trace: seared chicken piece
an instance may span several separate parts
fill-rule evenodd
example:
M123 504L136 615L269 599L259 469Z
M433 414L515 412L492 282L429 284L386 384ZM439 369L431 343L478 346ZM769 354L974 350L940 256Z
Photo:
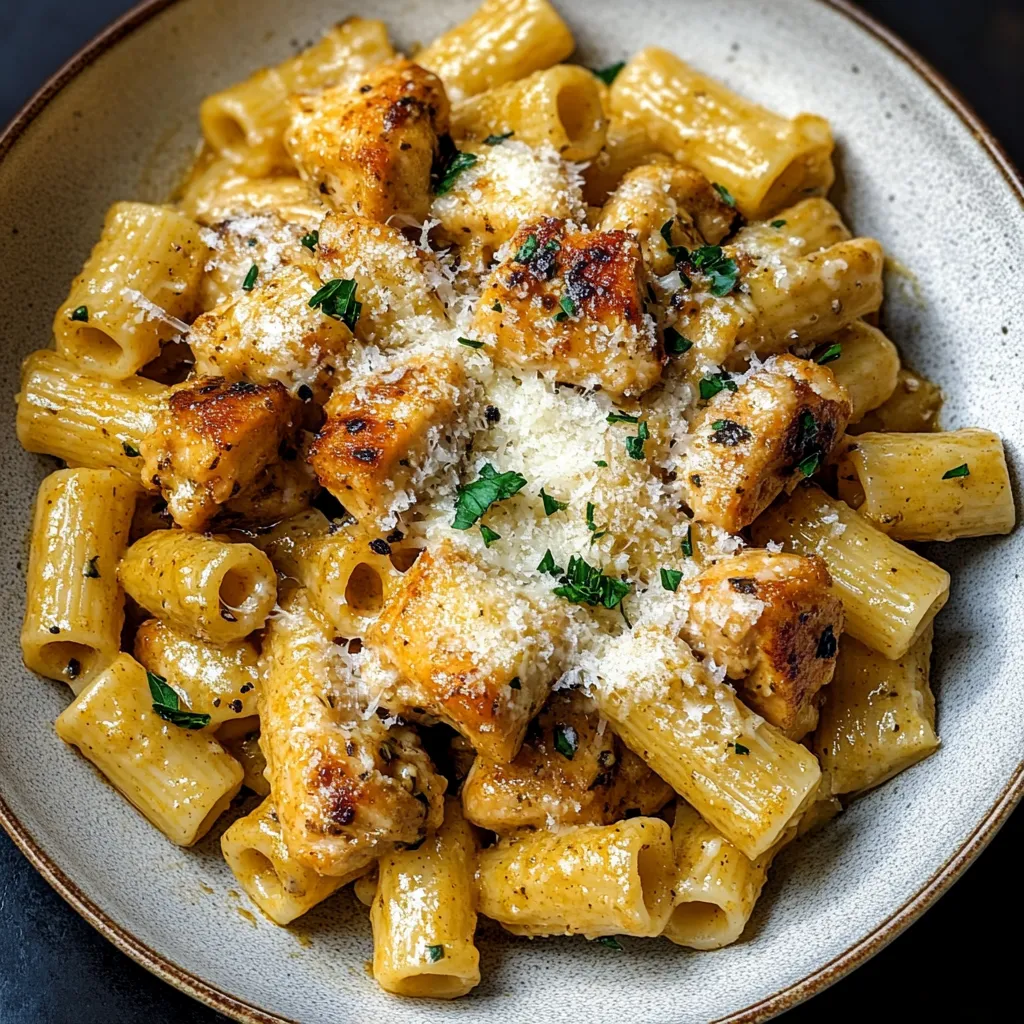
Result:
M702 174L678 164L650 163L629 170L604 206L597 227L602 231L626 230L636 233L646 263L651 271L661 277L674 269L675 261L669 250L669 245L683 245L693 250L707 244L718 244L729 232L738 215L733 207L729 206Z
M679 458L675 469L687 488L687 500L697 521L709 522L735 534L751 523L784 490L789 494L800 481L823 465L842 435L852 411L849 397L828 368L786 354L770 360L738 385L726 373L716 379L726 385L697 416L692 425L692 441Z
M352 675L346 668L332 628L312 607L306 591L299 589L282 600L282 613L270 619L260 661L262 692L260 703L261 741L284 840L295 859L323 875L343 875L403 844L414 844L441 823L445 780L436 774L413 729L402 727L388 729L377 716L364 718Z
M685 587L690 596L689 622L682 635L692 646L725 668L745 703L792 738L799 739L815 728L818 715L818 693L833 677L838 639L844 627L843 608L823 559L754 549L721 559L705 569Z
M301 399L327 400L337 369L353 336L344 322L310 306L309 301L324 285L311 265L288 264L257 280L254 289L239 292L235 298L196 319L187 338L195 356L196 371L200 376L217 375L232 380L244 379L263 384L277 379Z
M466 818L480 826L502 834L524 827L547 828L573 824L610 824L627 816L654 814L674 796L673 790L624 745L600 717L592 700L579 691L562 691L554 694L529 727L522 748L509 764L478 756L463 783L462 796Z
M440 79L407 59L384 63L353 82L294 97L291 121L284 142L302 177L321 192L333 207L381 222L399 214L421 221L426 218L431 198L431 171L439 152L439 137L447 134L449 126L449 103Z
M510 761L519 751L528 723L547 698L552 684L564 667L550 639L562 633L564 610L555 603L541 607L511 574L479 563L447 542L420 555L365 636L365 644L399 675L392 697L402 705L402 714L428 714L452 726L472 742L477 752L499 761Z
M259 385L244 381L229 383L222 378L210 377L197 379L173 391L154 428L141 443L144 483L160 490L175 521L188 530L201 530L225 502L242 491L277 455L280 444L292 431L299 405L279 382Z
M512 240L508 258L493 271L476 306L472 329L496 363L507 367L553 372L556 380L605 391L616 397L641 395L659 380L663 362L652 319L644 311L646 277L637 240L626 231L598 232L571 230L563 220L547 218L521 227Z
M356 519L378 518L388 511L398 493L411 491L418 480L429 474L429 460L439 446L451 445L451 427L466 384L465 373L457 360L435 359L410 363L396 380L395 370L354 380L336 389L326 407L327 419L311 448L310 461L320 481Z

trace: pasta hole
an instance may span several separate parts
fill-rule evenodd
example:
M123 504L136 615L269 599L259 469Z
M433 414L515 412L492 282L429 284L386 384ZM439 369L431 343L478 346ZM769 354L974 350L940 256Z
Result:
M241 569L233 568L227 571L221 581L218 593L221 604L229 610L237 610L242 608L252 595L253 583L248 573Z
M64 680L77 692L97 667L101 653L95 648L88 645L67 641L59 641L46 644L41 650L41 658L53 676Z
M729 917L722 908L712 903L695 901L680 904L673 910L672 921L672 931L678 934L684 934L702 943L711 942L726 936L730 927Z
M102 330L91 326L83 325L78 327L75 333L74 345L78 358L87 364L99 365L104 367L120 363L123 357L123 350L116 340Z
M204 127L208 136L216 149L229 154L244 154L247 148L247 139L245 131L237 119L224 112L205 121Z
M450 998L459 996L466 992L466 979L454 975L440 974L425 974L404 978L400 983L400 991L403 996L418 997Z
M360 563L354 569L349 578L345 592L345 603L356 613L362 615L377 615L383 606L383 582L376 568L367 563Z
M270 897L287 895L285 889L272 861L256 849L248 848L241 852L238 859L241 875L255 880L255 888Z
M666 854L663 848L644 845L637 856L637 870L642 888L642 896L646 909L653 919L657 915L666 896L667 885L666 866Z

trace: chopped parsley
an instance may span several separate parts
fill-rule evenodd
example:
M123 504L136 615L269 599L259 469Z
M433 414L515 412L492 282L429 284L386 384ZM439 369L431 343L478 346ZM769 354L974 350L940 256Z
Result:
M555 563L551 550L547 549L540 563L537 568L538 571L546 573L556 577L560 576L566 571Z
M432 963L438 962L444 958L445 954L445 949L443 944L434 944L426 947L426 949L428 960Z
M501 539L501 535L496 532L484 524L480 524L480 531L486 547L488 548L495 542Z
M730 447L734 447L750 439L752 435L748 428L732 420L723 419L714 421L712 425L713 432L710 438L710 442Z
M478 158L475 154L462 152L456 150L447 164L435 189L435 194L439 196L446 194L453 188L458 177L477 163Z
M625 413L611 412L606 418L606 422L609 424L624 423L635 424L639 423L639 417Z
M588 502L586 508L586 522L591 535L590 543L592 544L601 537L607 534L607 529L599 530L594 519L595 506L593 502Z
M171 723L190 730L202 729L210 723L211 715L180 710L178 693L167 684L166 679L154 673L147 671L147 679L153 703L153 711L162 718Z
M595 460L595 465L602 468L608 468L608 463L604 460Z
M100 578L100 573L97 566L98 555L94 555L88 559L86 566L83 570L82 575L87 578Z
M842 344L837 342L827 345L820 346L811 356L817 364L824 365L839 358L842 353Z
M500 312L504 311L500 301L495 301L491 308L493 311Z
M950 479L961 478L969 476L970 472L968 464L964 463L945 472L942 477L943 480Z
M676 592L683 575L681 571L673 569L661 568L660 573L661 582L663 589Z
M782 227L786 225L787 221L784 219L778 219L771 222L771 227L777 229Z
M736 200L725 186L715 182L712 186L725 204L732 208L736 208Z
M536 234L530 234L519 248L513 258L515 262L526 264L530 261L537 251L539 247L539 243Z
M458 344L475 349L479 349L484 347L484 342L463 337L458 337Z
M549 517L555 513L564 510L568 507L568 503L559 501L546 493L542 487L539 494L542 499L545 515Z
M610 65L601 69L592 69L593 74L604 82L605 84L610 86L625 66L625 62L621 61Z
M241 286L244 291L248 292L252 290L255 284L259 274L259 267L256 263L252 264L243 281Z
M674 327L666 327L664 331L664 345L666 353L671 356L680 355L684 354L693 346L693 342L685 338Z
M737 386L727 371L706 376L699 381L699 393L702 400L709 400L723 390L727 390L733 392L737 392Z
M555 595L560 596L573 603L601 606L610 609L619 606L624 597L631 592L632 586L629 582L603 575L599 568L594 567L578 556L572 556L569 561L562 584L553 591Z
M742 744L737 741L733 743L734 750L737 755L749 755L750 751L749 748Z
M122 442L122 449L125 455L131 458L135 458L140 457L140 450L128 442Z
M689 254L688 262L693 268L709 277L711 283L710 290L713 296L720 297L727 295L735 288L739 274L738 265L734 259L727 257L720 246L702 246Z
M797 468L804 477L809 477L816 473L821 466L822 458L822 453L819 451L815 451L798 463Z
M493 134L486 137L483 141L485 145L494 146L499 144L511 137L516 133L511 130L502 134Z
M606 947L615 950L620 951L624 948L614 936L603 936L597 938L596 942Z
M319 233L317 230L313 230L300 239L300 244L312 252L319 242Z
M630 436L625 439L625 444L628 455L634 460L639 461L643 460L645 456L644 449L645 441L649 439L650 435L649 429L646 420L639 424L637 436Z
M578 735L573 726L559 723L554 726L553 736L556 751L569 760L573 759L578 747Z
M660 227L660 233L666 244L668 254L677 264L687 262L690 257L690 252L686 247L673 244L672 239L672 227L676 218L671 218ZM691 283L688 277L680 272L680 276L685 286L689 287Z
M692 524L688 525L688 526L686 535L681 544L681 550L684 556L688 558L693 558Z
M553 317L558 322L562 322L577 313L577 308L573 300L567 295L563 295L559 300L560 311Z
M836 655L838 643L834 633L833 626L830 624L826 626L819 639L816 650L816 657L820 659L830 659Z
M473 526L495 502L510 498L526 485L526 478L517 472L511 471L498 474L491 464L486 464L481 468L478 480L458 489L456 501L456 514L452 524L455 529L466 530Z
M330 318L343 321L353 331L361 313L362 304L355 299L357 282L351 279L333 279L322 286L309 300L308 305L312 308L320 308L321 312Z
M804 450L817 440L818 432L818 425L812 414L806 410L800 413L797 441L797 445L799 449Z
M73 310L70 314L71 321L88 322L89 318L88 306L82 305Z
M509 685L510 689L517 690L522 690L521 681L519 676L515 676L510 680Z

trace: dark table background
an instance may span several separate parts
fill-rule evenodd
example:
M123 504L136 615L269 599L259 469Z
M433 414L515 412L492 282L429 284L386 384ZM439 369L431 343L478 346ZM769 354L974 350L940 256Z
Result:
M785 1017L794 1024L814 1021L977 1020L1010 1022L1024 1020L1017 988L1020 976L1014 953L1020 949L1021 849L1024 838L1024 812L1017 812L957 885L923 918L864 967ZM0 1024L211 1024L227 1020L162 983L113 947L72 911L32 868L0 830ZM993 130L1019 166L1024 166L1024 0L862 0L862 6L909 42L953 82ZM0 0L0 123L4 123L58 65L129 5L129 0Z

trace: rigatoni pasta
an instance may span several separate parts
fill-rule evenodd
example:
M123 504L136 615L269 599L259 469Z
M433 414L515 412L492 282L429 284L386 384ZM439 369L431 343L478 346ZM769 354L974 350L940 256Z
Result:
M822 116L774 112L655 46L603 68L566 63L576 42L550 0L485 0L475 13L410 53L395 53L383 22L351 17L293 56L207 98L199 111L204 143L171 204L117 203L54 321L56 346L24 361L16 425L22 446L68 464L43 480L34 516L22 643L26 665L75 691L56 728L175 844L196 843L244 787L253 796L222 835L221 850L242 891L274 924L287 925L350 883L371 917L375 982L397 996L455 998L473 991L486 967L475 933L479 913L519 936L582 935L617 949L617 933L710 951L741 939L776 852L840 812L844 801L922 759L939 744L929 665L936 616L949 596L950 574L902 543L1009 532L1015 521L1010 475L999 436L978 427L939 433L940 388L902 365L896 343L880 331L886 256L880 240L857 236L831 201L833 130Z

